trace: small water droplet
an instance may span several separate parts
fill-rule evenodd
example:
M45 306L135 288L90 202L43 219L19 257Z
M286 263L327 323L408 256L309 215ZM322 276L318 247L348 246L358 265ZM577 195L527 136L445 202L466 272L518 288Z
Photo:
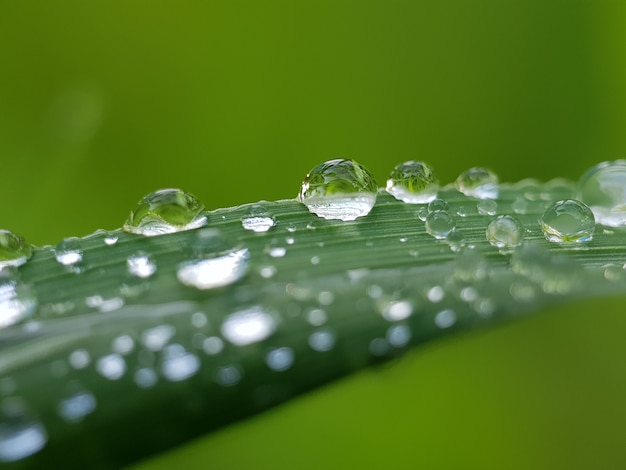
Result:
M426 219L425 226L426 232L437 239L445 239L451 231L455 229L455 221L453 217L449 212L441 210L437 210L429 213Z
M515 200L512 204L511 207L513 211L517 214L526 214L528 211L529 204L527 200L523 197L521 196L517 196Z
M445 200L441 199L435 199L429 203L428 206L428 213L438 211L449 211L449 205Z
M154 236L198 228L207 225L207 217L203 214L204 205L194 196L179 189L162 189L145 196L131 213L123 227L125 231L145 236Z
M74 394L60 402L58 406L58 412L61 417L67 421L75 423L82 421L84 417L93 412L96 408L97 403L95 397L90 393L86 391L82 391Z
M16 324L31 316L37 306L37 300L30 286L18 280L17 276L10 268L0 269L0 329Z
M437 303L442 301L445 295L445 293L444 289L440 286L434 286L427 291L427 296L428 300L434 303Z
M558 201L553 204L546 210L541 219L541 225L545 236L548 241L559 243L578 243L591 241L595 227L595 221L593 213L588 206L576 200L570 199Z
M133 351L134 347L134 342L133 338L128 335L120 335L113 340L112 345L112 350L116 353L122 355L128 355Z
M195 312L191 317L191 324L196 328L203 328L208 324L208 320L206 315L202 312Z
M491 222L486 229L486 238L491 245L502 250L510 250L522 244L524 237L524 228L519 220L508 215L498 217Z
M266 358L266 362L269 368L273 370L278 372L287 370L291 367L294 361L294 353L292 349L288 347L282 347L268 351Z
M157 374L153 369L149 368L141 368L135 371L134 380L137 385L141 388L151 388L156 384L157 380Z
M376 203L377 185L374 178L367 169L355 161L342 159L334 159L321 164L315 167L307 174L298 197L300 202L306 205L309 211L325 219L336 219L346 221L351 221L368 214Z
M258 233L262 233L266 232L275 225L275 220L270 212L262 204L255 204L247 209L245 214L241 221L243 228Z
M226 387L235 386L241 381L242 377L242 373L236 366L230 365L218 367L215 374L215 378L217 383L222 386Z
M423 222L425 221L429 212L427 207L426 207L423 206L418 209L416 214L419 219Z
M277 326L273 317L259 306L255 306L250 308L238 311L226 317L221 327L222 336L231 343L238 346L243 346L259 342L267 338L273 334Z
M143 279L151 277L157 270L157 266L152 256L143 251L140 251L127 257L127 266L128 272L132 275Z
M481 199L477 204L477 210L480 215L487 215L492 216L497 213L497 202L492 199Z
M306 319L308 323L314 326L320 326L324 324L327 320L327 316L325 311L321 309L316 308L307 310L306 314Z
M446 309L437 313L434 320L436 326L443 329L451 327L456 321L456 315L454 311L450 309Z
M46 431L42 424L31 416L27 406L19 397L11 397L3 400L2 405L2 411L0 414L0 462L13 462L21 460L40 451L46 444L48 439Z
M272 278L276 273L277 272L277 268L276 267L272 265L267 265L269 266L263 266L258 270L262 278L268 279Z
M268 254L273 258L281 258L285 256L287 252L286 248L285 247L277 246L273 246L268 249Z
M80 263L83 259L83 253L80 239L74 237L70 237L59 242L55 248L55 259L62 265L70 267Z
M439 181L430 165L424 162L412 161L408 161L396 166L391 173L387 182L386 191L398 200L411 204L425 204L435 199L439 188Z
M408 301L402 300L404 301L395 301L389 302L384 305L381 313L383 317L388 321L399 321L404 320L410 317L413 313L413 305Z
M626 227L626 159L600 163L593 167L584 174L578 184L578 192L580 200L588 205L594 214L596 221L600 224L613 227Z
M141 340L145 348L151 351L161 351L174 335L175 331L174 327L164 324L145 330L141 336Z
M296 242L295 241L294 237L287 237L286 236L285 241L288 245L292 245Z
M161 370L164 377L168 380L173 382L177 382L185 380L193 376L200 369L200 362L197 356L186 351L182 345L178 344L169 344L163 350L163 361Z
M390 327L387 331L386 335L386 339L389 344L395 347L402 347L406 346L409 342L411 338L411 331L408 326L404 325L395 325Z
M104 241L104 242L107 246L111 246L114 245L118 242L119 238L115 233L110 232L105 236Z
M110 380L120 380L126 371L126 363L124 359L121 355L115 353L104 356L99 359L96 364L96 370L104 377Z
M318 265L320 262L320 258L318 256L315 256L311 257L310 261L312 265Z
M71 366L75 369L83 369L89 365L90 361L90 356L88 352L84 349L78 349L70 353L68 361Z
M312 349L319 352L323 352L331 350L334 346L335 342L335 336L332 332L324 330L320 330L312 333L309 337L308 341L311 348Z
M208 355L214 355L218 354L222 351L224 346L222 341L219 337L213 336L207 338L203 340L202 347L203 351Z
M248 262L249 254L247 249L241 249L227 254L210 259L195 260L181 263L177 271L177 277L179 281L185 285L199 289L204 290L212 289L226 286L235 283L244 277L248 270Z
M499 192L498 178L495 173L488 169L480 167L475 167L467 170L459 175L455 182L455 188L466 196L482 199L497 199Z
M446 237L445 240L448 244L452 252L457 253L461 251L467 244L466 240L463 233L455 229L450 231Z
M24 238L8 230L0 229L0 270L5 267L10 266L16 267L25 264L32 255L33 250L31 245L26 242Z
M293 224L289 224L287 228L287 231L291 233L293 233L297 231L297 227Z

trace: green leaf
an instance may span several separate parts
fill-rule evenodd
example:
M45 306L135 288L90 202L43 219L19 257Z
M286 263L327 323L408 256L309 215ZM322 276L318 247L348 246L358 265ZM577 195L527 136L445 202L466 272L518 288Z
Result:
M469 198L448 187L439 196L449 204L460 238L438 241L425 231L422 206L404 204L381 192L372 213L353 222L325 221L309 213L304 206L292 200L262 203L277 221L265 234L244 230L240 224L250 205L207 212L208 221L241 256L238 274L205 290L180 283L177 271L197 257L197 238L204 228L150 238L122 232L98 232L79 241L83 260L70 268L57 262L52 247L40 249L18 272L22 284L33 289L39 306L31 319L0 331L0 368L4 415L0 447L26 429L46 441L40 450L16 461L14 467L61 466L68 468L117 468L260 412L314 388L370 365L396 358L410 348L445 335L511 320L524 314L577 299L625 292L625 233L597 230L592 241L585 244L548 243L538 221L549 203L574 196L572 183L558 180L542 184L530 180L501 187L495 210L493 204ZM485 230L496 214L512 214L525 226L524 244L510 253L502 253L486 241ZM156 274L144 279L128 275L127 258L140 252L148 254L156 264ZM223 247L213 251L213 257L225 256ZM119 239L112 245L104 242L111 235Z

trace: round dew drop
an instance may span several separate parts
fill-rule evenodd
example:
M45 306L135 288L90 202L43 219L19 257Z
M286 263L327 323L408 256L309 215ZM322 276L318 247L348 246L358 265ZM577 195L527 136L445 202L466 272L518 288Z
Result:
M520 221L512 216L505 215L498 217L489 224L486 230L486 239L491 245L502 250L512 249L522 244L524 236L524 228Z
M4 230L0 229L0 269L1 269L7 266L22 266L32 255L32 246L25 241L22 237L8 230Z
M377 189L376 181L368 170L354 160L334 159L318 165L309 172L302 184L301 191L298 196L299 201L306 205L309 211L324 219L336 219L344 221L351 221L368 214L376 203Z
M435 175L431 166L424 162L412 161L408 161L396 166L391 173L387 181L386 191L398 200L411 204L423 204L428 203L436 198L439 187L439 180Z
M578 243L591 241L595 227L595 221L593 213L590 208L581 202L576 200L569 199L558 201L553 204L546 210L541 219L541 224L544 235L548 241L559 243Z
M258 233L262 233L266 232L275 225L275 221L271 213L262 205L257 204L248 208L244 217L243 217L241 222L244 229Z
M580 200L589 206L599 224L614 227L626 227L626 160L618 160L616 161L600 163L589 170L582 176L578 184L578 193Z
M453 216L449 212L438 210L428 214L425 223L426 232L435 238L440 239L445 239L451 231L452 232L455 228L455 221Z
M194 196L179 189L162 189L145 196L138 204L136 208L130 213L129 217L124 225L123 229L128 232L146 236L155 236L198 228L207 225L207 219L203 212L206 207Z
M62 265L70 267L82 261L83 259L83 254L80 239L75 237L70 237L59 242L55 248L55 259Z
M494 172L488 169L480 167L474 167L465 171L458 176L455 182L455 188L466 196L482 199L497 199L499 194L498 177Z

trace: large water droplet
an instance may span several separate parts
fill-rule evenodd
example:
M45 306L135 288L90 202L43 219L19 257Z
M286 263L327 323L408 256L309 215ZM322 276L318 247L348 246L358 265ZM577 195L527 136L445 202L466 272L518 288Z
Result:
M21 321L29 317L34 311L37 305L37 299L29 286L19 281L16 275L7 268L0 270L0 329L5 328Z
M70 267L82 262L83 258L83 253L80 239L75 237L70 237L59 242L55 248L55 259L62 265Z
M131 213L123 228L128 232L146 236L153 236L199 228L207 224L207 219L203 212L205 207L196 197L179 189L162 189L145 196Z
M145 252L140 251L127 257L127 268L129 273L134 276L144 279L152 276L156 272L157 268L156 263L152 257Z
M480 167L475 167L467 170L460 174L455 181L455 185L458 191L468 196L480 199L497 199L499 193L498 178L495 173L488 169Z
M615 227L621 227L626 226L626 160L618 160L616 161L600 163L589 170L583 175L578 184L578 193L581 201L588 205L594 214L596 221L600 224Z
M546 239L552 242L563 243L577 243L591 241L595 227L595 221L594 216L590 208L579 201L570 199L558 201L553 204L546 210L541 219L541 225Z
M32 255L32 246L25 241L22 237L8 230L0 229L0 269L6 266L19 266L24 264Z
M249 266L248 262L249 256L248 250L244 248L236 248L227 240L222 235L217 229L204 229L197 232L190 242L190 248L194 258L180 264L177 273L177 277L180 282L188 286L204 290L227 286L243 278L248 271Z
M455 221L453 216L447 211L436 210L436 211L429 213L425 222L425 229L430 235L438 239L445 239L450 232L455 229Z
M228 316L222 324L221 329L223 337L233 344L239 346L249 345L263 340L269 337L276 329L276 323L273 317L259 306L255 306L250 308L238 311Z
M500 249L501 250L510 250L522 244L524 236L524 227L518 219L508 215L498 217L489 224L486 230L486 238L491 245Z
M2 403L2 412L0 415L0 462L12 462L21 460L40 451L46 445L47 439L47 434L42 424L31 416L25 404L20 398L14 397L6 398Z
M241 222L244 229L260 233L266 232L275 225L275 221L271 213L262 205L257 204L248 208Z
M355 161L342 159L334 159L317 166L310 171L303 182L298 199L313 213L322 218L349 221L368 214L376 203L377 185L374 178L367 169Z
M425 204L435 199L439 188L439 180L435 175L431 166L424 162L412 161L408 161L396 166L389 176L386 187L387 192L397 199L409 204Z

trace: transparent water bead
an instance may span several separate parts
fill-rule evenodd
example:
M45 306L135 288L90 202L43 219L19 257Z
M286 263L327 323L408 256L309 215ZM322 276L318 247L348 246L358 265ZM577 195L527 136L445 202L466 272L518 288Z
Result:
M514 217L507 215L498 217L489 224L486 230L486 239L491 245L502 250L510 250L522 244L524 237L524 228L520 221Z
M142 251L140 251L126 258L128 272L132 275L143 279L151 277L152 275L156 273L157 267L156 263L150 255Z
M176 276L182 284L204 290L222 287L235 283L246 275L249 269L249 252L246 248L234 247L232 243L225 239L218 229L202 229L196 233L190 242L189 249L193 258L178 265Z
M257 204L250 207L246 210L246 214L242 219L241 223L243 228L257 233L261 233L266 232L275 225L275 220L270 212L262 205Z
M578 193L580 200L589 206L593 213L597 222L602 225L614 227L626 227L626 160L617 160L609 162L600 163L589 170L582 176L578 184Z
M11 397L3 400L0 416L0 462L13 462L21 460L38 452L45 447L48 439L47 434L41 422L32 417L28 408L24 402L18 397Z
M465 171L458 176L455 182L455 187L459 191L467 196L482 199L497 199L499 194L498 178L496 174L487 168L475 167Z
M456 223L453 216L447 211L438 210L428 214L425 223L426 232L435 238L440 239L445 239L455 228Z
M37 299L29 286L19 281L16 275L8 269L2 269L0 272L0 329L7 327L22 321L30 316L35 310L37 306Z
M267 338L273 334L277 326L273 316L268 313L261 306L254 306L249 308L238 311L226 317L221 327L222 336L232 344L238 346L243 346L259 342Z
M145 196L131 213L123 227L124 231L146 236L154 236L198 228L207 225L207 219L203 212L206 207L194 196L179 189L162 189Z
M391 173L387 181L386 191L398 200L411 204L423 204L428 203L436 198L439 187L439 180L435 175L431 166L424 162L416 161L408 161L396 166Z
M334 159L321 164L313 168L307 175L302 184L301 191L298 196L299 201L306 205L309 211L324 219L336 219L346 221L351 221L368 214L376 203L377 187L376 181L367 169L355 161L343 159Z
M55 248L55 257L58 263L70 267L79 263L83 260L83 253L80 239L75 237L70 237L59 242Z
M22 266L32 255L32 246L25 241L22 237L8 230L0 229L0 270L6 266Z
M553 204L546 210L541 219L541 227L547 240L551 242L562 243L578 243L591 241L595 227L595 221L593 213L588 206L577 200L570 199L558 201Z

